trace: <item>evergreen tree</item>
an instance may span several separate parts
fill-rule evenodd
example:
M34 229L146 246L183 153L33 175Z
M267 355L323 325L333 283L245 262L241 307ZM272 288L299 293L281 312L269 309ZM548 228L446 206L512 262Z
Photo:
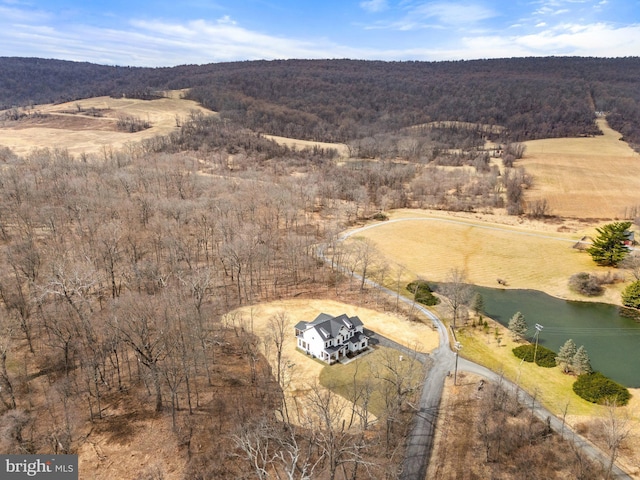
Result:
M628 230L631 226L633 222L615 222L596 229L599 235L594 241L591 247L586 250L597 264L603 266L617 266L624 258L630 249L623 243L627 238Z
M512 333L514 340L524 336L526 333L528 328L523 314L521 312L517 312L510 320L508 326L509 329Z
M573 371L578 375L580 375L593 372L590 364L590 360L586 350L584 346L580 346L573 357L571 366Z
M632 283L626 287L622 294L622 302L624 306L635 308L640 308L640 280Z
M473 310L478 316L483 312L484 308L484 301L482 296L480 293L476 293L473 298L471 306Z
M560 349L556 358L556 363L561 366L562 369L565 373L569 372L575 356L577 351L577 347L575 343L572 339L568 339Z

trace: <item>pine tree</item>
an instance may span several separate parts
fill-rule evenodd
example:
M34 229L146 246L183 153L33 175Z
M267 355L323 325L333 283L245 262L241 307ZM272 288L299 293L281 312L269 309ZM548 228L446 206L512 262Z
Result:
M568 339L564 344L559 350L558 354L556 357L556 363L562 367L564 373L566 373L570 371L572 363L577 351L577 347L575 343L572 339Z
M590 364L590 360L586 350L584 346L580 346L577 350L573 358L571 366L573 371L578 375L580 375L593 372Z
M601 228L596 229L599 235L593 242L592 246L586 250L597 264L603 266L615 266L624 259L630 249L623 243L627 238L627 233L633 222L615 222L610 224L605 225Z
M509 321L508 328L512 333L514 340L524 336L526 333L528 328L523 314L521 312L517 312Z
M484 308L484 301L482 296L480 293L476 293L473 298L471 306L473 310L478 316L483 312Z
M634 308L640 308L640 280L632 283L626 287L621 296L623 305Z

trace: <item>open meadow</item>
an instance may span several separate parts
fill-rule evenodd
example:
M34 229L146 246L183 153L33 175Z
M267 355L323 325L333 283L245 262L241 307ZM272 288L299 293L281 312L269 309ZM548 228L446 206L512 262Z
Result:
M539 290L560 298L586 300L568 289L569 276L579 272L595 272L603 275L608 269L596 266L588 254L572 247L584 235L593 233L592 228L567 233L549 230L549 225L532 222L518 226L491 222L490 217L478 219L468 215L447 216L438 213L413 210L399 210L391 213L389 221L370 225L366 228L354 232L349 241L365 238L371 241L392 270L397 270L401 265L405 282L420 278L430 281L445 281L452 269L459 269L465 272L468 282L479 286L498 287L497 279L504 280L508 288L532 289ZM612 285L597 301L620 304L618 285Z
M128 98L97 97L59 104L38 105L23 112L29 115L17 121L0 120L0 145L11 148L17 155L24 155L33 149L43 148L68 150L71 154L92 153L101 154L105 148L117 150L157 135L165 135L177 129L177 123L194 112L213 113L193 101L182 99L179 91L169 91L164 98L152 100L144 100ZM131 116L150 123L150 128L133 133L117 130L117 121L122 116Z
M524 142L526 149L523 159L516 162L516 166L523 167L534 179L534 186L526 192L526 202L547 199L551 214L556 216L592 219L609 219L622 218L629 209L640 205L640 154L636 152L625 142L621 140L621 134L610 128L604 118L599 118L597 122L604 135L591 137L542 139Z

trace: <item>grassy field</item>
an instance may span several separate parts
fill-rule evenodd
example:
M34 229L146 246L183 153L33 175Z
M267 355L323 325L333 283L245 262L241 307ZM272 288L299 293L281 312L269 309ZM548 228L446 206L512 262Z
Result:
M319 142L295 139L271 135L264 135L264 137L272 140L282 145L285 145L291 148L295 148L299 150L306 148L311 148L315 146L325 149L335 149L337 152L339 157L348 157L348 148L346 144L336 143Z
M525 194L527 202L546 198L551 208L551 214L563 217L602 219L611 219L623 217L626 209L640 204L640 200L637 193L640 189L640 155L629 147L627 143L620 141L621 134L609 128L604 118L600 118L597 123L605 135L588 138L545 139L525 142L526 151L523 159L518 161L516 165L521 166L534 177L534 187Z
M192 101L181 99L178 91L167 92L167 97L155 100L143 100L123 98L97 97L61 104L36 106L31 110L49 115L43 118L23 120L16 122L0 122L0 145L11 148L16 154L23 155L35 148L54 148L67 149L71 154L90 153L101 153L105 147L111 147L115 150L123 148L125 145L158 135L165 135L176 129L176 118L185 118L193 111L212 113ZM151 128L134 133L116 131L114 127L119 115L129 115L151 122ZM96 117L85 114L93 108L101 112L104 116Z
M418 277L432 281L444 281L451 270L457 267L465 272L469 282L481 286L496 287L498 278L506 280L508 288L524 288L540 290L561 298L574 299L585 299L568 290L567 282L570 276L581 271L603 273L607 270L594 264L589 255L571 247L585 232L564 233L537 229L536 225L514 226L492 223L461 217L439 216L420 211L402 210L390 213L391 221L375 224L377 226L356 233L349 241L365 238L371 240L392 269L401 264L405 270L403 280L410 281ZM613 286L597 300L612 303L619 303L619 286Z

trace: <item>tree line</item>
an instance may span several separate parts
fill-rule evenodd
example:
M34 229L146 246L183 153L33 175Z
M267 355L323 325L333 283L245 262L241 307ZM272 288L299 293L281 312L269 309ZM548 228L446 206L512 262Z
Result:
M188 97L255 131L312 140L344 142L434 121L462 121L504 127L502 139L513 142L541 138L599 134L594 122L596 111L607 115L612 127L620 131L626 140L635 145L640 144L640 95L637 88L640 61L634 57L617 59L562 57L482 60L450 62L389 62L346 60L300 60L237 62L203 65L187 65L170 68L144 68L114 67L53 60L0 57L0 105L7 107L72 100L99 95L129 96L148 99L167 89L191 88Z

